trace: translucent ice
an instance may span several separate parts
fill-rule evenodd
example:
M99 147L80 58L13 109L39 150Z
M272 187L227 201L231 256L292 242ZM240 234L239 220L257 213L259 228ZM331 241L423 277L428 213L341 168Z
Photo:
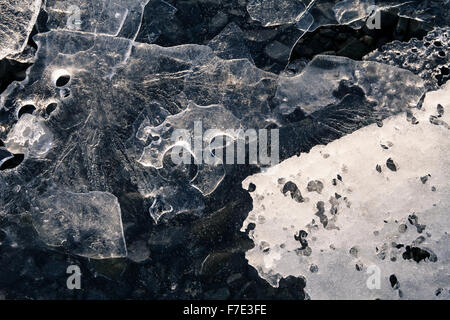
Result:
M95 259L101 259L125 257L127 253L121 217L121 210L117 198L110 193L97 191L85 193L76 193L59 191L54 194L49 195L38 200L38 205L33 213L33 223L43 241L50 246L67 248L71 253Z
M403 107L415 107L425 91L422 80L410 72L380 63L366 62L359 62L343 57L318 55L314 58L299 75L292 77L284 77L280 78L276 95L276 99L282 114L289 114L298 109L308 115L343 98L337 94L338 87L345 81L361 89L369 101L377 103L377 110L388 113L401 111Z

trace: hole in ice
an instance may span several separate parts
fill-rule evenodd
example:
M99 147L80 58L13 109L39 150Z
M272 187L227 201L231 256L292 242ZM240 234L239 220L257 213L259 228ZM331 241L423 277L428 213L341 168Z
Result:
M57 103L49 103L51 104L47 105L46 110L46 114L49 115L57 108Z
M71 94L70 90L66 88L63 88L60 92L61 99L62 98L68 98Z
M1 165L0 170L1 171L15 168L21 164L23 162L24 158L24 154L14 154L12 158L6 161Z
M52 75L52 80L55 86L58 87L62 87L68 84L71 78L70 74L67 70L61 69L54 71Z
M393 289L397 289L399 286L398 280L396 276L394 275L396 274L392 274L389 279L391 286Z
M36 109L37 108L33 105L31 103L20 108L19 112L18 113L18 118L25 114L33 114L33 113Z

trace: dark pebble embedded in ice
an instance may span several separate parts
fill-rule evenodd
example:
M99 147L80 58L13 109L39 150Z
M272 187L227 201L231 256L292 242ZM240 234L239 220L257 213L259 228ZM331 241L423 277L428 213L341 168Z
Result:
M402 224L398 226L400 227L398 228L400 233L405 233L407 230L407 226L406 224Z
M392 158L390 158L386 161L386 165L391 171L396 172L398 170L398 166L394 161Z
M406 246L406 250L402 255L403 259L407 260L411 260L411 259L417 262L418 263L423 260L427 260L431 262L436 262L437 258L435 254L424 249L417 247Z
M426 226L427 225L423 225L419 224L419 220L417 216L414 214L408 216L408 221L413 225L416 227L418 233L421 233L425 230Z
M349 251L350 255L351 255L356 258L358 257L358 249L356 247L352 247Z
M314 192L314 191L320 194L322 191L324 187L323 183L321 181L315 180L316 181L312 181L308 182L307 188L308 192Z
M424 185L428 180L430 176L431 178L431 175L429 174L420 178L421 181Z
M399 288L400 285L399 284L397 277L396 278L395 274L392 274L389 278L389 279L391 286L394 290Z
M316 207L318 211L314 214L318 217L319 217L320 221L322 224L324 228L326 228L328 224L328 218L325 214L325 205L323 201L319 201L318 203L317 201Z
M444 107L440 104L438 104L437 107L438 116L441 117L444 115Z
M291 198L300 203L303 202L304 202L304 198L303 198L301 193L296 184L291 181L289 181L283 186L282 192L286 197L287 193L289 193L291 197Z
M299 233L294 235L294 239L297 241L299 241L301 245L301 250L307 248L308 246L308 240L307 242L306 238L308 235L308 233L306 231L302 230L300 230Z

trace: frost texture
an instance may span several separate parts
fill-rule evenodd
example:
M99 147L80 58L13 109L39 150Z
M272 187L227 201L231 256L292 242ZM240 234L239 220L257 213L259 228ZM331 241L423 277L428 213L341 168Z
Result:
M44 242L49 246L64 247L74 254L90 258L97 259L126 257L127 253L123 231L121 216L121 210L117 198L110 193L104 192L74 193L57 191L56 193L38 200L39 206L33 214L34 226Z
M25 49L28 38L32 30L38 16L41 4L41 0L5 0L0 2L0 59L20 53Z
M376 110L387 113L393 113L401 111L404 107L415 107L418 101L424 92L423 85L418 77L407 71L380 63L360 62L343 57L327 56L316 56L299 75L280 79L276 95L281 114L290 114L299 107L306 116L328 105L337 103L342 97L335 93L344 82L354 85L359 89L363 91L367 99L376 103Z
M255 225L250 235L256 246L246 253L246 257L262 277L276 287L281 277L302 276L306 278L306 290L313 299L391 299L396 298L417 299L447 299L450 286L449 268L450 258L448 250L450 244L448 211L450 207L449 132L450 115L446 112L449 107L450 85L444 89L428 94L421 109L408 116L400 114L385 120L382 129L375 125L368 126L325 146L316 146L307 154L291 158L263 173L247 178L242 185L245 189L251 182L257 187L253 194L253 210L244 223L242 231L251 223ZM380 271L380 290L370 290L367 285L377 267ZM417 121L411 121L412 114Z

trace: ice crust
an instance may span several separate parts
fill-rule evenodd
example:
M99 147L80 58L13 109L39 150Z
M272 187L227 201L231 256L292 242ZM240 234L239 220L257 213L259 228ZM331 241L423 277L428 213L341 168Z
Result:
M312 299L397 299L448 299L450 285L448 248L450 243L448 211L450 206L449 133L450 115L441 111L449 108L450 85L440 90L428 93L421 109L417 109L412 113L417 121L411 122L411 115L399 114L385 120L381 128L374 124L363 128L331 143L314 147L310 152L293 157L262 173L247 178L242 184L245 189L252 183L257 188L252 194L253 207L241 230L245 231L250 224L255 224L249 234L256 247L246 252L246 258L271 285L277 286L281 277L302 276L306 279L306 290ZM380 272L380 288L372 290L366 284L377 268ZM286 184L296 185L296 195L287 191L293 189ZM391 285L392 274L399 281ZM319 184L323 188L311 188Z

